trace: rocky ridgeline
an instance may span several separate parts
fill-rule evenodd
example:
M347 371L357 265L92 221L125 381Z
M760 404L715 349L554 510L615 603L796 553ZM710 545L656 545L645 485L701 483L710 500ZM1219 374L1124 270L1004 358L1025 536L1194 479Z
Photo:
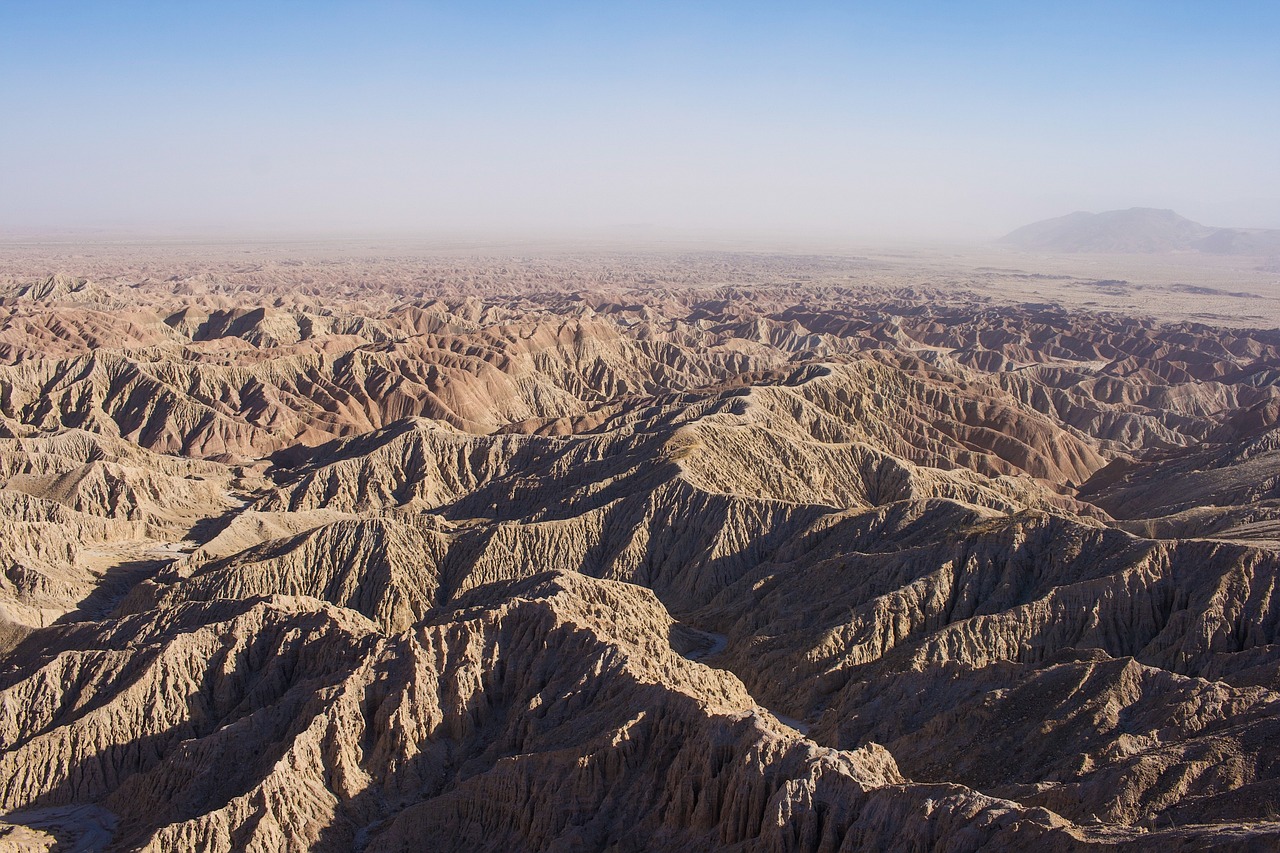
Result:
M276 850L1041 850L1273 849L1280 844L1280 386L1280 334L976 302L965 295L802 283L681 284L685 266L665 266L657 284L529 262L522 296L478 280L427 296L389 287L322 292L300 281L91 282L66 276L16 283L0 300L0 843L17 849Z

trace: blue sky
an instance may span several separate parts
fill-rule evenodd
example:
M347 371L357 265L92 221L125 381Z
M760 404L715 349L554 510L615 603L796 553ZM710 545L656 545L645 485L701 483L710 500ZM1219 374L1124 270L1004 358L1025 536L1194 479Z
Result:
M984 238L1034 219L1076 210L1158 205L1213 224L1280 226L1280 3L1264 2L880 3L254 3L0 2L0 227L276 232L427 233L485 229L582 231L635 224L704 232Z

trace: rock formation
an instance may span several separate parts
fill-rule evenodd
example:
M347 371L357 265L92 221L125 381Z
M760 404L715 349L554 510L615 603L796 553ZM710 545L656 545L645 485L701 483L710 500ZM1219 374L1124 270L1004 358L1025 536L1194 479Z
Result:
M859 260L655 256L616 265L577 259L425 266L406 280L317 285L318 266L139 278L44 274L5 285L0 318L0 850L368 850L1275 850L1280 830L1280 332L991 301L974 291L906 289L874 280L879 267Z

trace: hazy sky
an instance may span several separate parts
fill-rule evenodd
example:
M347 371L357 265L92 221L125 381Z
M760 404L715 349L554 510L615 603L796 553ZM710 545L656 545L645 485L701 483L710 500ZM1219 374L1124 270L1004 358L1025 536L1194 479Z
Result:
M590 229L642 224L660 228L869 236L984 237L1072 209L1165 206L1210 224L1280 226L1280 2L1080 2L608 2L185 2L151 3L0 0L0 228L216 229L230 231L433 232L484 229Z

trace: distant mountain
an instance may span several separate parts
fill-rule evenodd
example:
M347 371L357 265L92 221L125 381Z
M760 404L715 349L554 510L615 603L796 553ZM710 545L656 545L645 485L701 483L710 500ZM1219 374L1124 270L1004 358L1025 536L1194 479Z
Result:
M1079 212L1030 224L1008 234L1000 242L1027 250L1066 252L1129 253L1158 253L1180 251L1195 251L1214 254L1267 255L1280 253L1280 230L1225 228L1205 226L1178 215L1174 211L1148 208L1133 208L1094 214Z

